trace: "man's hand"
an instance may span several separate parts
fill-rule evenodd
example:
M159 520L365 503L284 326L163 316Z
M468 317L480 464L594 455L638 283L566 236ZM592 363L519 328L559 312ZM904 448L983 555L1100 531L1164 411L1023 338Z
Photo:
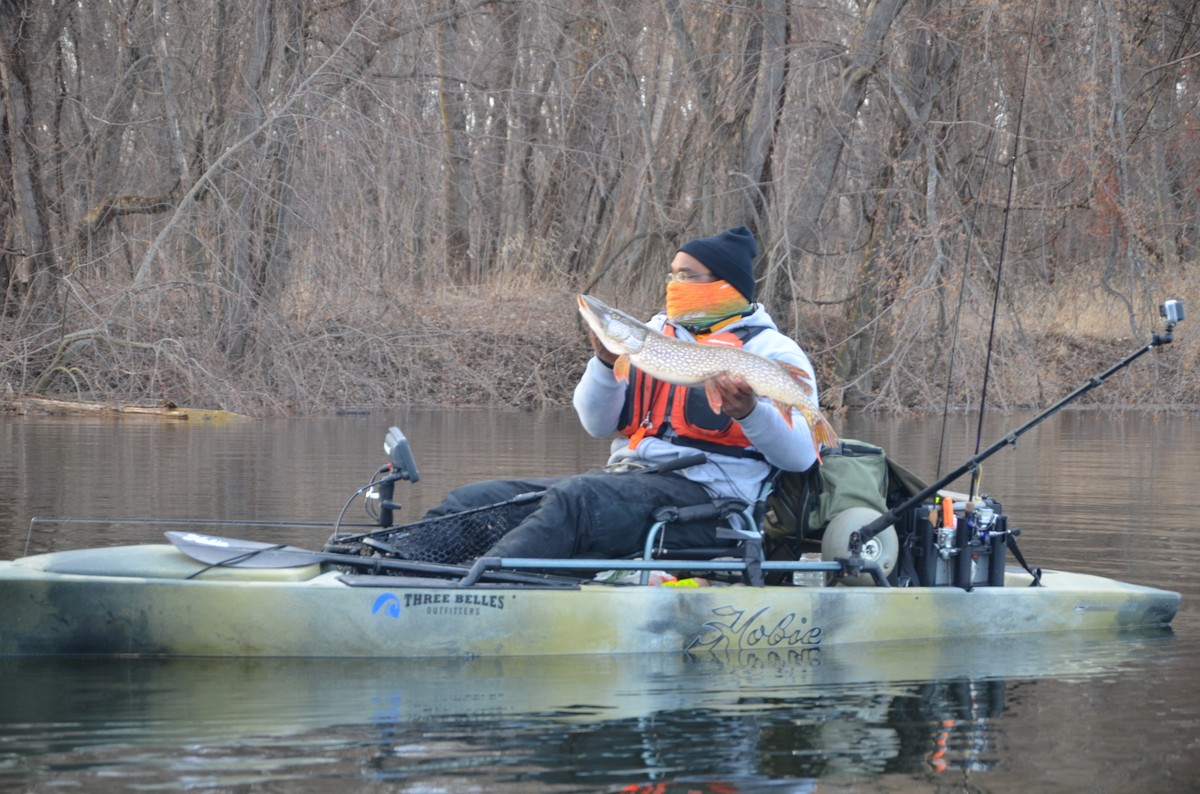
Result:
M598 338L594 331L588 328L588 333L589 341L597 357L611 368L617 359L618 355L607 349Z
M720 375L711 381L721 399L722 412L736 420L744 419L754 409L758 402L758 398L756 394L743 378Z

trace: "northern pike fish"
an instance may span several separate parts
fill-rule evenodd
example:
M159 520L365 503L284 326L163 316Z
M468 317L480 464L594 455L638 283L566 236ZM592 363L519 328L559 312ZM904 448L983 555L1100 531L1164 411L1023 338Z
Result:
M814 390L808 373L801 368L735 347L674 339L651 328L630 315L615 309L588 295L578 295L578 306L583 319L607 349L619 355L613 371L620 380L628 380L631 365L659 380L687 387L704 388L710 407L718 413L721 409L721 400L712 380L721 375L743 378L758 396L767 398L780 412L790 427L792 423L791 408L799 409L809 425L818 455L821 443L831 448L839 443L838 436L813 399Z

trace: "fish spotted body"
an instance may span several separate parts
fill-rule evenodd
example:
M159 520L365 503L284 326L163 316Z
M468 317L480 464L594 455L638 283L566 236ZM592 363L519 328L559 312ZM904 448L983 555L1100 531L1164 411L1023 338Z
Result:
M837 435L813 398L814 391L809 374L804 369L732 346L675 339L658 332L638 320L587 295L578 295L578 306L583 319L607 349L619 355L613 371L620 380L628 380L631 365L659 380L678 385L704 389L711 408L715 411L721 411L721 399L712 380L723 375L743 379L758 396L767 398L780 411L788 425L792 425L791 408L799 410L809 425L818 457L821 444L832 447L840 443Z

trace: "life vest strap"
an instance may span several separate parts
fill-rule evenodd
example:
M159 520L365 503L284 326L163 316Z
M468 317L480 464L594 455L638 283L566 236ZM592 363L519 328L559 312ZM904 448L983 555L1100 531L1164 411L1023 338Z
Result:
M765 456L756 450L738 446L724 445L698 439L691 438L675 434L669 439L672 444L697 449L704 452L725 455L737 458L747 458L766 462Z

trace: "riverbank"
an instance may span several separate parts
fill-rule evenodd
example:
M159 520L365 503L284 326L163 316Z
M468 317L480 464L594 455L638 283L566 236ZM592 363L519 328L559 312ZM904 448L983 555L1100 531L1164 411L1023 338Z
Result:
M295 317L259 329L257 350L235 364L218 357L202 333L189 333L183 321L143 329L136 344L104 331L57 344L42 341L41 352L11 357L0 371L0 411L42 410L26 397L149 408L170 404L256 416L355 413L398 405L534 410L568 405L577 379L591 353L570 293L521 295L468 292L407 300L393 298L388 307L295 309ZM775 312L781 326L807 350L817 371L823 407L833 415L851 408L870 411L929 412L974 410L979 407L985 366L991 369L986 391L989 409L1018 410L1049 406L1149 343L1151 331L1140 337L1113 331L1113 323L1101 317L1082 327L1079 313L1046 311L1019 326L1000 330L988 364L986 325L965 326L951 338L876 334L877 364L848 380L839 361L850 335L834 307L793 307L792 312ZM1199 346L1184 324L1172 345L1152 351L1083 397L1076 405L1118 410L1191 411L1200 406ZM655 307L623 304L632 313L647 317ZM1057 321L1062 315L1074 318L1073 328ZM867 400L851 401L846 396L866 392Z

